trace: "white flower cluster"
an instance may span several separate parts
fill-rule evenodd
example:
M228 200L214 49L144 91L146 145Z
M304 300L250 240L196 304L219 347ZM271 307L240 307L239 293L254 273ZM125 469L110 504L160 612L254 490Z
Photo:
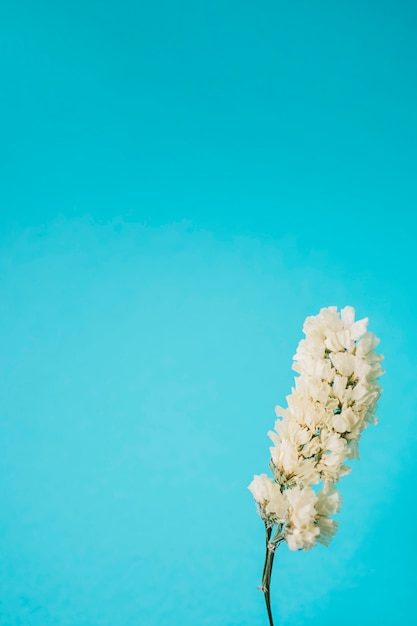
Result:
M351 470L343 462L348 459L359 458L358 443L361 434L368 424L376 424L375 407L382 390L377 381L383 372L381 366L382 356L373 351L380 341L367 330L368 318L354 322L354 308L346 307L339 312L335 306L321 309L319 314L306 319L303 329L306 338L300 341L294 359L293 369L298 373L292 393L287 398L287 408L277 407L275 430L268 433L274 445L270 448L273 479L264 474L255 477L249 487L258 505L258 511L268 526L281 525L283 536L292 550L312 548L318 542L328 545L337 528L337 523L328 517L340 509L341 497L333 484ZM323 489L318 493L311 486L323 482Z

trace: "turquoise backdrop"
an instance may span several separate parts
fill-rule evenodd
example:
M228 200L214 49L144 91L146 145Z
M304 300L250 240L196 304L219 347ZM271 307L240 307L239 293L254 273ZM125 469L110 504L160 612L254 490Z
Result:
M360 457L340 486L344 498L339 531L330 547L299 554L280 547L272 580L272 599L277 626L361 626L411 624L415 614L417 337L416 328L417 4L409 0L291 0L76 0L59 2L15 0L0 7L0 122L0 626L267 626L260 585L264 545L263 528L247 486L255 473L268 472L268 431L273 425L275 404L283 404L293 382L292 361L305 317L328 305L354 305L359 317L368 316L385 358L378 426L364 432Z

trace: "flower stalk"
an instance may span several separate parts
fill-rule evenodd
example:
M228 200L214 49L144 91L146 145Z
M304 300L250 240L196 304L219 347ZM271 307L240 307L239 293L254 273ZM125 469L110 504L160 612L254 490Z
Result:
M334 485L352 469L344 461L359 458L359 441L362 431L370 424L377 424L375 410L381 391L377 379L384 373L381 367L382 355L374 353L379 340L367 330L368 318L355 321L354 308L346 307L339 312L335 306L321 309L319 314L306 319L303 329L306 338L300 341L295 355L293 368L297 373L295 385L287 399L287 408L277 407L275 427L268 434L272 441L270 466L273 476L255 475L249 487L256 501L259 514L265 523L266 535L266 550L261 589L264 593L269 622L273 626L270 593L271 577L276 548L284 540L291 550L308 550L320 543L327 547L337 530L337 523L331 516L340 511L341 495ZM321 491L312 488L316 484L322 484Z
M269 626L274 626L270 597L270 586L272 573L272 569L276 550L282 538L280 534L281 527L278 527L273 539L271 541L272 528L265 524L266 532L266 549L265 560L262 577L262 584L260 589L264 594L266 606L269 622Z

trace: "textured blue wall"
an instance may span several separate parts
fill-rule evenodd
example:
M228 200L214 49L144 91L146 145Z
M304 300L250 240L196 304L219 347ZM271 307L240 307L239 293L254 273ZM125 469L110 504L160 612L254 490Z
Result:
M254 473L267 472L269 439L276 404L283 404L292 384L291 362L305 317L328 305L353 305L380 339L385 361L379 425L364 432L360 459L340 485L344 498L339 531L330 547L299 554L280 547L272 582L274 611L280 626L408 624L414 615L415 564L416 329L415 318L416 224L416 6L410 2L217 2L40 2L15 2L1 9L2 149L0 153L0 620L1 626L267 625L263 599L258 590L263 562L263 528L247 486Z

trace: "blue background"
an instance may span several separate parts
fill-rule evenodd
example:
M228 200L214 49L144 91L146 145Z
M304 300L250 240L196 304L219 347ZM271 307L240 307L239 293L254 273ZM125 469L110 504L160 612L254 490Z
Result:
M254 474L268 471L269 439L276 404L283 404L292 384L291 362L305 317L328 305L354 305L359 317L368 316L386 359L378 426L364 432L360 460L341 484L344 500L339 531L330 547L299 554L280 547L271 586L277 625L410 624L415 613L416 495L416 224L417 109L416 52L417 4L402 0L296 1L238 0L3 2L0 19L1 62L0 243L0 622L1 626L266 625L266 611L258 587L263 563L263 528L247 486Z

